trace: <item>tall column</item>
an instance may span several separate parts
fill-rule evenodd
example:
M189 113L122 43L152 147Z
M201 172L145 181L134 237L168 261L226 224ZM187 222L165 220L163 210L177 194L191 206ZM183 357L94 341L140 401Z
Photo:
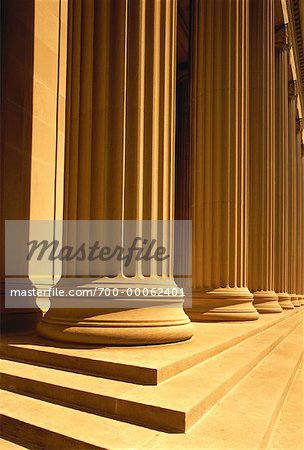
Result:
M259 312L281 312L282 308L278 302L278 298L274 290L274 281L275 197L275 103L275 35L274 14L275 2L271 0L250 0L250 91L251 95L250 100L250 160L249 164L250 170L249 251L249 269L248 280L249 288L254 296L254 305Z
M289 42L287 25L284 24L276 30L275 53L275 103L276 111L275 158L275 253L274 276L274 287L280 304L283 309L294 309L288 293L288 251L289 229L288 191L290 182L288 175L288 154L289 150L288 131L288 55L290 47Z
M247 188L248 116L248 6L246 1L225 0L194 0L193 5L192 49L191 100L191 145L192 161L191 214L193 225L193 308L187 312L193 320L253 320L258 318L258 314L252 304L253 297L247 287Z
M176 37L176 0L147 1L143 0L96 1L81 0L70 3L70 40L69 81L70 87L68 148L65 199L65 219L124 220L172 220L174 197L174 152ZM176 288L170 266L150 264L150 276L143 276L139 265L132 268L133 272L125 274L121 267L113 279L101 279L91 286L117 287L125 292L129 286L149 290L149 295L140 298L154 307L110 309L77 309L63 310L51 308L40 324L39 333L46 337L66 341L99 344L149 344L182 341L192 336L192 325L183 310L183 299L179 297L154 298L152 288Z
M300 186L301 192L301 197L300 220L300 225L302 233L301 236L300 250L301 268L300 276L301 290L301 304L304 305L304 148L303 135L302 133L301 140L301 157L300 172L301 188Z
M289 182L290 186L289 191L289 215L290 219L289 234L288 257L289 262L288 267L288 286L289 292L293 305L297 307L300 306L297 295L296 275L297 273L297 262L296 258L297 250L296 246L297 224L297 179L296 174L297 170L296 147L296 129L297 99L297 82L294 80L289 82L289 117L288 121L289 125L289 147L288 170Z
M304 197L303 192L302 169L302 148L303 122L303 118L297 118L296 127L296 178L297 200L296 219L297 223L296 228L297 228L296 239L296 292L300 305L304 305L303 280L304 276L303 255L303 243L304 233L303 229L304 225L303 218L303 209Z

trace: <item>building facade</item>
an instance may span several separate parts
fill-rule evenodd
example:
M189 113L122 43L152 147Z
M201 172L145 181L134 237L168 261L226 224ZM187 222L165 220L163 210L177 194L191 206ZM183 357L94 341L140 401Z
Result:
M298 323L304 301L304 142L303 126L304 88L304 4L301 0L6 0L2 4L2 220L192 220L192 308L183 309L183 299L175 300L169 309L159 301L150 308L123 308L119 310L63 309L50 308L44 315L37 309L9 309L4 307L5 251L5 231L2 227L2 330L12 334L34 329L37 324L39 335L59 343L80 344L134 346L173 343L189 340L195 343L207 333L238 333L252 336L277 323L290 323L289 336ZM122 278L120 273L105 285L122 287L171 288L175 285L172 269L166 268L160 272L152 272L144 277L135 270L131 277ZM148 414L143 421L120 413L125 420L166 430L171 427L158 422ZM173 430L187 431L172 414ZM189 422L189 427L204 415L202 407ZM189 349L189 367L202 361L193 356ZM240 342L236 336L234 343L227 340L222 351ZM134 382L134 375L123 375L122 380ZM291 363L295 374L300 358ZM142 367L149 367L142 352ZM149 384L143 375L139 382ZM292 376L283 389L292 384ZM225 448L235 448L233 441Z

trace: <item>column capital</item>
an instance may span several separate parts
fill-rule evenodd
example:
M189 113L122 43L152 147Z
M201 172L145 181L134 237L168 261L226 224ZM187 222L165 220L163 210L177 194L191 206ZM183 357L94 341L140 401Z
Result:
M304 123L302 118L297 117L296 122L296 133L298 134L302 133L304 127Z
M275 30L275 44L276 48L283 49L289 51L291 47L289 35L288 26L287 24L282 24L278 26L277 26Z
M297 80L290 80L288 84L288 97L291 98L296 98L298 95L298 91Z

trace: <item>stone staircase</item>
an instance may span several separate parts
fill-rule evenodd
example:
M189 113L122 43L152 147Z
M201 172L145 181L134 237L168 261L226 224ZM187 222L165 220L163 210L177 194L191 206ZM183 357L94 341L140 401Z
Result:
M4 359L1 364L2 436L1 448L12 448L13 443L27 448L66 449L92 449L189 448L224 449L286 448L288 429L288 419L297 431L291 449L301 448L302 428L299 408L303 407L298 371L303 357L303 309L298 308L283 313L262 315L257 322L231 323L195 323L195 336L191 341L171 345L130 348L68 347L40 339L33 335L7 336L3 339L1 350Z

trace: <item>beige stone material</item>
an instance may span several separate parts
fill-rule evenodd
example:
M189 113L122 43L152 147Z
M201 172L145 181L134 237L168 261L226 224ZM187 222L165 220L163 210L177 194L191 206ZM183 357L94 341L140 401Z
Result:
M115 448L120 449L139 448L155 436L156 432L146 428L122 422L117 422L112 419L101 417L84 412L13 393L1 391L1 404L3 413L2 425L12 438L21 439L26 443L35 443L37 447L55 450L62 449L85 450L96 450L102 448L106 449ZM26 422L19 421L26 410Z
M302 363L291 387L285 402L280 413L280 416L273 433L269 447L272 450L300 450L303 448L304 436L303 426L304 420L304 413L303 409L304 397L303 382L304 376L303 363Z
M2 450L19 450L27 448L22 446L21 446L7 440L3 439L0 438L0 445Z
M180 449L184 448L213 450L224 449L251 449L267 448L274 425L303 356L303 350L299 341L303 331L298 328L260 364L233 390L220 402L212 410L202 421L187 434L182 436L158 434L151 442L146 444L144 448L151 449L176 448Z
M249 191L250 201L249 241L248 286L254 297L254 305L258 311L263 313L274 312L281 313L282 309L278 301L278 297L274 290L274 260L275 216L275 28L274 24L275 14L275 2L266 0L250 0L250 7L250 107L250 182Z
M289 150L288 131L288 54L290 47L287 24L283 24L276 30L275 41L275 89L276 118L275 127L276 131L275 138L275 236L274 284L274 289L278 297L278 301L283 309L294 309L288 293L288 259L289 225L288 192L290 183L288 176L288 154Z
M187 311L193 321L254 320L258 318L258 314L252 304L252 296L247 287L247 192L248 148L248 67L249 46L248 35L248 2L239 2L204 0L195 0L193 4L191 115L191 151L192 157L191 192L191 216L193 223L193 304L192 310Z
M304 147L303 136L302 139L300 157L301 160L300 165L301 189L301 208L300 225L302 232L302 236L300 253L301 261L301 272L300 276L301 286L301 293L302 295L301 300L301 304L304 305L304 233L303 229L304 219Z
M296 293L300 304L304 306L304 299L303 294L304 288L303 284L304 274L304 266L303 262L304 256L303 250L304 230L303 210L304 208L304 199L303 172L303 165L302 144L304 125L303 118L298 117L296 121L296 185L297 195L296 218L296 272Z
M104 219L167 220L193 218L193 308L189 313L196 323L192 326L183 309L183 299L169 298L170 309L161 301L157 308L106 310L55 310L56 299L38 327L42 336L15 332L23 326L34 327L36 312L17 310L5 315L5 324L11 334L2 336L1 391L1 449L37 448L50 450L123 449L292 450L303 449L303 366L303 326L304 282L304 239L303 48L304 1L297 0L2 0L3 74L1 106L3 127L1 151L4 174L1 180L2 219ZM133 265L131 274L120 268L113 279L99 278L88 286L163 288L175 288L172 266L151 264L150 273L144 277L140 263ZM173 252L171 236L166 242ZM176 72L180 85L176 89ZM179 110L176 119L175 100Z
M34 46L33 83L33 114L31 156L30 220L61 220L63 215L63 190L65 117L66 101L67 17L67 1L53 0L51 10L45 1L35 0ZM48 276L52 277L51 271Z
M82 1L70 2L70 26L72 30L69 43L68 74L69 95L68 100L67 164L65 180L65 219L80 220L173 220L174 186L175 85L176 45L176 0L150 2L123 0L119 2ZM132 345L175 342L189 339L194 334L189 319L183 310L183 297L169 297L158 303L158 308L127 308L120 310L103 310L83 309L67 311L51 308L38 326L39 334L48 338L77 343ZM150 276L143 276L139 264L131 275L118 271L115 279L101 279L97 282L104 287L110 286L126 291L128 287L145 287L151 291L160 286L171 289L176 287L172 274L172 268L165 265L160 268L151 263ZM167 248L173 253L171 237L167 242ZM148 298L156 306L152 293Z
M290 329L283 340L278 337L283 331L281 322L279 334L275 332L275 327L270 327L263 336L258 334L229 351L239 353L236 365L236 372L248 362L250 366L242 372L246 374L256 355L278 340L271 353L266 352L262 361L225 396L193 427L185 434L165 433L74 409L65 402L65 406L6 391L1 392L3 419L6 435L13 439L21 439L30 446L46 446L51 449L66 448L152 448L205 448L211 449L226 448L254 449L267 447L273 429L303 356L303 347L301 341L303 330L302 325L292 324L292 317L299 319L302 314L297 311L283 312L282 316L289 317ZM218 356L228 371L218 371L219 361L216 376L209 378L207 383L202 383L203 378L191 385L183 385L180 389L187 389L186 403L196 399L192 392L196 389L207 393L209 381L214 388L229 375L228 366L233 373L233 358L229 358L228 353L224 352ZM176 405L186 399L175 395L171 399ZM125 395L137 394L143 387L130 389ZM165 383L155 387L145 387L149 390L164 389ZM177 382L175 376L168 384ZM206 363L213 365L213 357ZM275 314L268 314L275 321ZM153 414L154 420L157 415L154 408ZM246 346L251 346L252 355ZM59 379L61 374L53 375ZM200 372L202 378L205 372ZM233 382L237 383L237 376ZM20 377L20 372L15 374ZM98 383L96 377L94 383Z
M289 231L288 260L289 261L288 268L288 291L291 297L291 301L295 307L299 307L300 305L297 294L297 267L298 263L297 258L297 218L298 198L297 200L298 190L297 181L296 177L298 160L297 159L296 124L296 111L298 91L297 82L294 80L289 82L289 117L288 115L289 145L288 172L289 178L289 201L288 203L289 207L288 211L290 219Z
M64 402L75 407L103 415L109 415L120 420L124 420L162 430L187 431L277 346L303 321L303 313L297 314L285 315L285 319L275 324L273 319L270 326L263 331L258 332L259 327L255 326L255 335L231 346L227 350L207 359L201 363L185 369L177 375L155 386L136 386L131 383L120 382L88 375L66 372L48 367L44 367L12 361L2 361L1 370L2 387L15 392L21 392L41 398L50 399L60 403ZM167 354L172 350L167 346Z
M147 347L107 347L97 348L93 346L78 346L68 347L63 343L55 343L38 337L34 335L7 336L2 342L1 353L5 358L20 360L36 364L47 365L51 359L53 366L63 370L68 369L80 373L88 373L93 375L144 384L158 384L205 360L222 352L252 336L280 323L288 317L293 317L294 313L301 312L297 310L286 311L281 315L274 314L260 316L259 321L233 323L213 323L211 327L209 323L194 323L195 334L191 340L174 345L150 346L147 353Z

